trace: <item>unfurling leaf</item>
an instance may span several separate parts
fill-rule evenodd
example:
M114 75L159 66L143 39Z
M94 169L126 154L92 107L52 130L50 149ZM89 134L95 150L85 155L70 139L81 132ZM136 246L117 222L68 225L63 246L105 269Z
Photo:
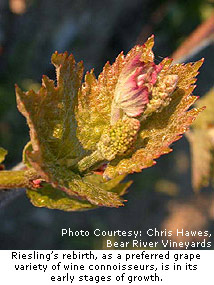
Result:
M30 141L24 149L23 160L27 167L33 167L39 174L45 185L37 189L28 190L28 195L34 205L73 211L101 206L116 207L123 205L121 196L131 183L119 183L127 174L140 171L144 168L152 166L156 158L170 151L169 145L179 139L196 117L201 109L188 110L197 98L191 95L194 88L195 77L202 62L172 65L172 60L167 58L156 66L152 49L155 39L151 37L143 46L136 46L125 56L122 52L111 66L108 62L97 79L92 71L86 73L84 81L82 84L83 68L83 63L76 64L72 55L55 53L52 57L52 62L56 68L57 80L57 85L47 77L43 75L42 88L36 93L31 90L25 93L16 87L18 107L21 113L26 117L30 130Z
M192 180L193 188L197 191L202 187L207 187L211 181L214 186L214 90L212 89L203 97L196 103L196 107L206 106L206 108L202 114L198 118L194 123L191 130L186 134L188 139L190 143L192 158Z

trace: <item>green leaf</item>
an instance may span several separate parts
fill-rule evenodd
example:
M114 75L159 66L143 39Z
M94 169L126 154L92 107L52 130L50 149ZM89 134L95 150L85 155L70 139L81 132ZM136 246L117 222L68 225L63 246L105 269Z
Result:
M97 157L100 155L100 161L105 160L110 161L104 173L104 178L111 179L118 175L139 172L143 169L151 166L155 164L155 159L171 151L169 147L173 142L181 138L181 136L189 127L202 109L195 109L188 111L197 98L191 94L195 86L196 76L203 60L193 63L171 65L172 61L166 57L158 66L154 64L154 56L152 49L154 42L154 38L152 37L142 46L136 46L125 56L121 53L112 65L107 63L97 81L92 71L86 74L85 81L80 89L78 99L78 108L76 108L76 118L78 123L77 132L78 137L85 149L92 150ZM128 141L125 133L121 135L114 131L112 140L110 132L120 123L122 124L121 130L125 129L127 117L125 113L135 114L134 109L136 103L136 109L143 98L147 101L147 91L149 98L149 103L142 105L142 110L136 118L142 123L136 140L134 135L134 145L129 143L125 149L123 140ZM134 93L138 87L139 80L146 80L142 87L143 97L138 97L140 93ZM91 164L86 160L79 164L79 170L83 172ZM118 95L119 101L114 102L115 93L120 94ZM139 73L142 68L142 75L138 75L140 79L133 77ZM124 106L128 106L132 112L128 112ZM114 117L112 121L111 114L112 110ZM120 98L125 93L125 98ZM129 91L133 93L129 96ZM118 151L118 146L122 150ZM124 104L119 106L120 102ZM128 102L129 99L133 101Z
M95 184L75 173L73 173L69 170L61 167L59 168L55 168L55 173L52 172L51 180L53 185L58 188L62 189L69 195L81 197L83 199L87 199L91 203L98 206L114 207L118 207L123 205L121 198L115 193L107 192L102 186L102 184Z
M4 161L5 157L6 156L8 152L4 149L1 147L0 148L0 163L2 163Z
M27 191L27 195L34 206L41 207L46 207L51 209L55 209L67 211L79 211L97 208L98 207L85 200L76 199L75 197L72 197L64 192L56 188L53 188L51 185L47 184L41 188L36 190L28 189ZM107 191L116 193L121 196L124 195L127 189L131 184L133 182L119 183L126 177L122 176L118 176L117 178L107 182L104 181L101 175L93 174L85 177L85 181L86 181L92 185L96 185L101 188Z
M206 105L206 108L193 124L191 130L186 134L190 144L192 160L192 183L193 187L197 192L202 187L207 187L211 181L214 186L214 89L211 89L207 94L197 101L196 107L201 108Z
M38 93L31 91L24 93L17 86L16 90L18 107L21 113L26 117L30 130L31 144L27 145L24 151L24 161L28 166L31 165L37 170L45 181L50 183L55 187L67 192L68 195L77 196L83 199L87 199L91 203L101 206L116 207L122 205L122 201L116 193L110 193L99 187L88 182L84 182L84 180L79 174L74 172L76 164L86 153L76 136L76 123L74 115L75 104L77 103L77 95L81 81L83 69L82 62L76 65L72 55L68 56L67 53L61 54L55 53L52 57L52 63L55 65L57 74L57 86L55 87L53 81L43 76L42 86Z
M67 194L58 189L52 187L51 185L47 184L42 188L37 190L33 190L29 189L26 191L29 198L32 204L37 207L46 207L50 209L55 209L67 211L79 211L91 209L95 208L95 206L86 201L82 201L74 198L69 197Z
M26 93L21 91L20 88L16 87L17 101L19 110L27 119L28 124L30 128L30 134L33 151L30 159L35 162L34 166L42 175L46 175L55 163L59 165L74 165L85 153L76 136L76 123L74 115L74 111L78 90L80 86L82 77L83 69L82 63L75 64L73 56L68 56L67 53L61 54L55 53L52 57L52 63L55 65L57 74L57 85L55 88L54 81L43 75L42 86L38 93L36 93L32 90ZM30 152L26 155L31 156Z

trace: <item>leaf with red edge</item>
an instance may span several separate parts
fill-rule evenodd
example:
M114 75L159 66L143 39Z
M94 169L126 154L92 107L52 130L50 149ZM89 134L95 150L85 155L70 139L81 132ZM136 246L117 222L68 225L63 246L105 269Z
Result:
M54 81L43 75L42 86L38 93L36 93L32 90L26 93L21 91L20 88L16 87L17 101L19 110L27 119L28 124L30 128L30 134L33 152L28 154L31 156L32 163L34 160L37 170L46 175L52 167L54 163L65 165L66 164L75 164L85 153L76 136L76 123L74 115L74 110L77 99L77 95L81 82L83 70L83 66L82 63L75 64L73 56L68 56L67 53L61 54L55 53L52 57L52 61L56 68L57 76L57 86L54 85Z
M110 162L104 173L104 176L109 179L115 177L119 174L125 174L135 172L139 172L143 169L152 166L155 162L154 160L162 155L172 151L169 147L173 142L181 138L181 136L189 127L203 108L193 109L188 111L197 98L197 97L191 95L194 88L193 83L195 82L195 78L198 69L201 65L203 61L200 61L194 64L180 65L173 66L166 70L166 74L177 74L179 78L176 89L171 96L171 100L168 106L164 107L162 111L158 112L155 112L141 121L141 129L133 153L122 159L117 159Z
M32 190L33 189L27 189L27 195L30 199L32 204L37 207L46 207L51 209L55 209L67 211L82 211L97 208L98 205L91 204L89 201L75 198L75 196L71 196L60 190L51 186L50 184L47 184L41 188ZM128 182L120 183L126 176L119 176L111 181L105 182L101 175L92 174L85 178L85 182L90 183L90 185L95 185L100 188L104 189L104 190L109 192L116 193L120 196L124 195L127 189L131 184L133 182Z
M73 195L87 200L91 203L101 206L117 207L123 204L117 193L108 192L97 186L84 181L84 180L79 174L72 171L76 164L86 153L76 136L76 123L74 115L75 104L77 103L77 95L81 82L83 67L82 62L76 65L72 55L68 56L67 53L61 54L55 53L52 57L52 63L55 65L57 74L57 87L54 82L45 76L43 76L42 86L38 93L31 91L25 93L17 87L16 90L18 107L21 113L26 117L30 130L31 144L26 147L25 155L26 159L39 173L44 180L50 183L55 187L64 191L69 195Z

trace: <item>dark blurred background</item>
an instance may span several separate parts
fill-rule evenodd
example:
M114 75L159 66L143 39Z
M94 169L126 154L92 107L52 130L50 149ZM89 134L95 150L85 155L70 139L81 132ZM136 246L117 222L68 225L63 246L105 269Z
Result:
M17 110L15 98L14 86L15 82L25 90L32 88L37 90L41 81L42 74L47 74L50 78L55 79L54 69L50 62L51 54L55 51L73 53L77 61L84 60L85 70L94 68L97 76L108 59L112 63L117 55L122 50L126 53L137 43L142 45L151 34L155 34L155 46L154 50L157 62L174 53L179 46L194 32L197 27L213 16L214 0L90 0L0 0L0 145L9 151L6 161L6 167L11 168L21 161L22 149L29 139L28 128L25 120ZM135 181L126 196L127 200L126 206L119 209L101 209L85 212L69 213L53 210L34 208L23 193L0 206L0 249L100 249L105 248L105 238L77 238L61 237L61 228L70 228L74 230L86 230L93 231L96 227L105 230L144 230L148 228L169 229L183 228L189 230L200 230L207 229L213 232L214 206L213 192L211 188L204 189L198 194L194 193L191 186L191 175L189 146L185 137L173 144L174 151L170 154L159 158L156 166L145 170L139 174L133 174L129 178ZM214 78L210 77L210 64L202 68L195 94L201 96L205 91L204 86L213 85ZM203 55L208 62L213 62L213 43L212 41L193 54L189 49L189 58L200 59ZM148 237L143 234L142 239L146 241ZM192 239L187 237L181 241ZM171 239L177 240L177 236Z

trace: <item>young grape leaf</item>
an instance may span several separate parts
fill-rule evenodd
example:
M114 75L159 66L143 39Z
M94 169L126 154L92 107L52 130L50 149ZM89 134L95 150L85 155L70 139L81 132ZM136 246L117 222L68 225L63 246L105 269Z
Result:
M78 137L84 148L101 152L101 157L110 161L104 173L104 178L111 179L118 175L139 172L144 168L152 166L160 155L170 152L169 144L181 138L182 135L188 128L202 109L193 109L188 111L197 98L191 94L195 86L196 76L203 60L193 63L171 65L172 61L167 58L157 65L154 64L154 56L152 49L154 42L153 36L142 46L136 46L125 56L121 53L112 65L107 63L97 81L92 72L86 74L85 81L80 89L78 99L78 107L76 110L76 118L78 123L77 132ZM127 120L127 116L135 117L141 122L141 126L137 136L136 142L126 146L124 149L124 154L120 151L122 146L124 146L125 132L125 126ZM118 123L125 125L119 131L115 129ZM103 145L108 155L103 155ZM79 171L84 170L84 167L79 167Z
M33 151L32 154L38 162L37 165L38 170L45 174L51 166L55 163L59 165L73 164L85 154L85 152L78 140L76 136L76 122L74 116L74 110L77 98L77 95L81 82L83 70L83 64L81 63L76 64L72 55L68 57L67 53L61 54L55 53L52 57L52 63L55 65L57 74L57 86L54 85L54 81L43 75L42 86L38 93L35 93L32 89L28 92L23 92L16 86L17 101L19 110L27 119L28 124L30 128L30 134Z
M67 211L80 211L97 208L98 207L85 200L81 200L74 197L69 196L64 192L56 188L54 188L49 184L47 184L43 187L35 190L29 189L27 191L27 195L30 199L33 205L39 207L46 207L51 209L55 209ZM111 181L105 182L102 177L103 176L96 174L92 174L84 178L92 185L101 186L102 189L116 193L121 196L124 195L127 189L132 182L119 183L126 177L122 176L119 176Z
M43 76L42 86L38 93L31 90L25 93L16 87L18 107L20 111L27 119L30 130L31 143L26 146L24 153L24 161L34 167L45 181L50 182L53 186L61 189L69 195L73 195L87 200L96 205L102 206L117 207L122 205L122 201L116 193L107 192L102 188L87 182L77 173L72 170L76 163L84 156L86 152L81 145L76 136L76 123L74 115L74 110L81 81L83 69L82 63L75 64L73 56L68 56L67 53L61 54L55 53L52 57L52 63L55 65L57 73L57 86L55 87L54 82L45 76Z
M72 198L61 190L54 188L49 184L48 184L46 185L40 189L35 190L29 189L26 192L32 204L37 207L45 207L51 209L55 209L67 211L79 211L91 209L97 207L91 204L87 201L77 200L79 199Z

